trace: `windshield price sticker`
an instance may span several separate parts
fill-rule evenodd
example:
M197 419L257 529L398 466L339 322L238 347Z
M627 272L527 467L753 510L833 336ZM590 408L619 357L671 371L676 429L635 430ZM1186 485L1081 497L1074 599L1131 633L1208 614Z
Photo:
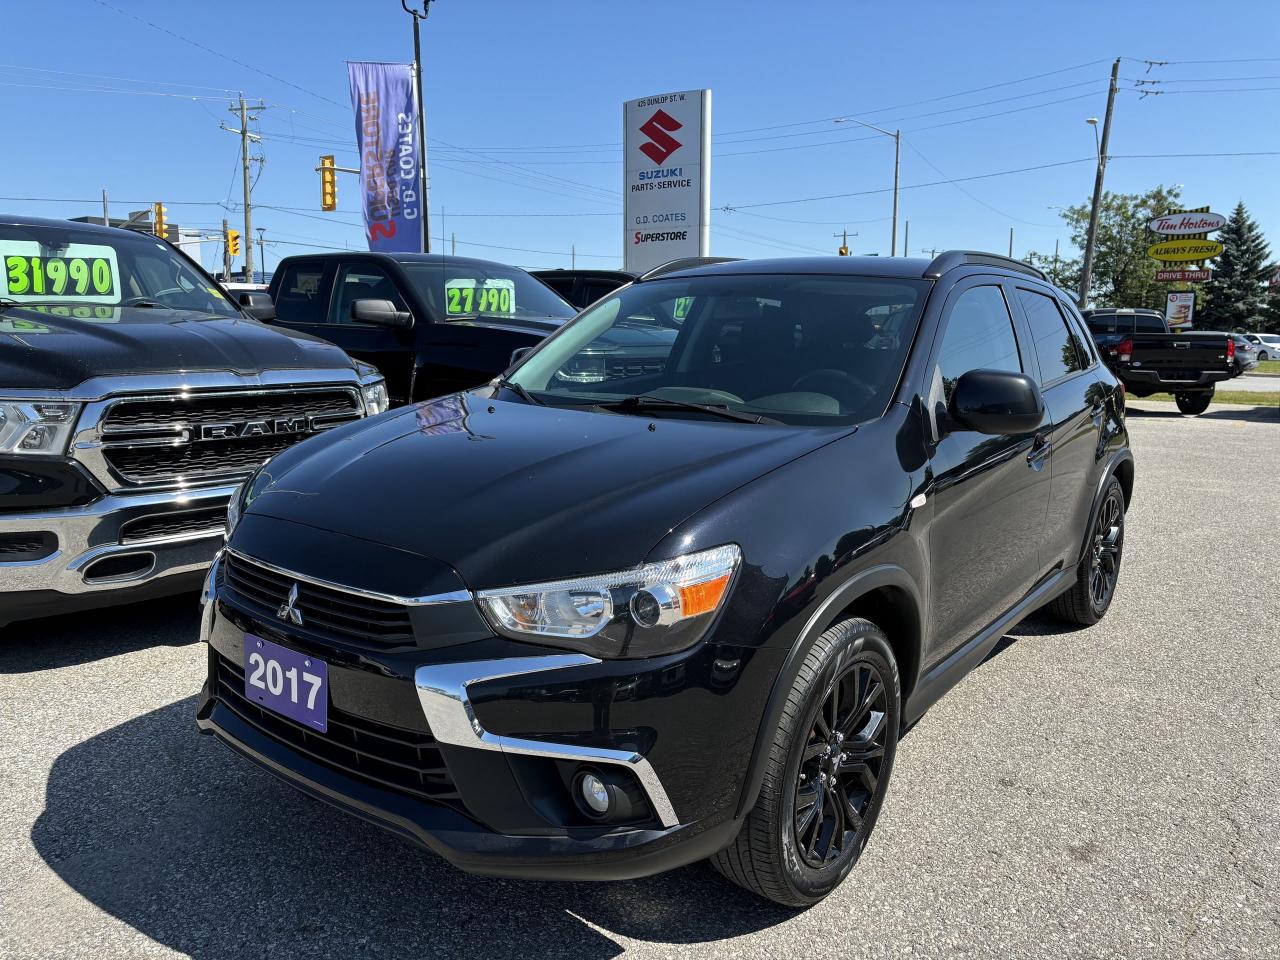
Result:
M513 280L492 278L483 280L460 278L445 282L447 315L486 314L515 315L515 284Z
M118 267L115 250L110 246L86 244L71 244L56 249L42 248L36 241L0 241L0 278L4 278L1 295L20 302L65 303L82 303L86 301L115 304L121 301Z

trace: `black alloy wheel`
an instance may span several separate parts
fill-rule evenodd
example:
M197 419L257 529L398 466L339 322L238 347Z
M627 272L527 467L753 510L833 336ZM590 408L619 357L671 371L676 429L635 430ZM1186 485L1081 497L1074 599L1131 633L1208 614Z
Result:
M872 833L888 789L897 746L902 706L901 682L892 647L883 631L867 620L855 618L833 624L813 641L793 679L782 679L786 696L767 751L763 781L753 806L733 842L711 859L714 867L731 881L771 901L793 907L810 907L831 893L855 866Z
M793 826L797 851L808 866L821 869L858 844L858 835L877 788L884 759L888 732L888 696L883 678L872 663L854 661L835 678L808 732L795 787Z
M1117 583L1123 546L1124 526L1124 515L1122 495L1114 491L1108 494L1100 508L1093 532L1092 553L1090 564L1090 598L1095 608L1105 610L1109 604Z
M1062 620L1084 626L1093 625L1103 618L1112 602L1119 576L1124 543L1125 497L1120 481L1113 476L1108 481L1090 527L1082 558L1077 568L1075 582L1071 588L1047 605L1046 609Z

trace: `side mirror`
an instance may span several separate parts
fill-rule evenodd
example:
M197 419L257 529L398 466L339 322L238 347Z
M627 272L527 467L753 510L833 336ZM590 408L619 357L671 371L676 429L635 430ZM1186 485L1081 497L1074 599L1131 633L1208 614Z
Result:
M534 350L533 347L527 346L514 349L510 356L509 366L513 366Z
M384 299L358 299L351 303L351 317L354 321L400 329L409 329L413 324L413 315L408 311L399 310L392 301Z
M276 312L272 298L268 293L261 291L243 291L238 294L237 301L244 312L255 319L262 321L275 320Z
M974 370L963 374L955 384L947 414L965 428L987 435L1016 435L1034 432L1041 424L1045 410L1043 398L1036 383L1026 374L991 370Z

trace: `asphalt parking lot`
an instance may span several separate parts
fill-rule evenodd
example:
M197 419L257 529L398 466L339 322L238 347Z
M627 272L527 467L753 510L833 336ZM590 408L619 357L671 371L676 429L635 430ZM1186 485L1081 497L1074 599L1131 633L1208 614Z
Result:
M1109 617L1096 628L1070 632L1039 618L1025 623L905 737L879 827L854 875L828 901L801 915L758 901L700 866L641 881L608 885L544 884L469 877L393 837L297 794L195 730L192 715L203 668L193 597L18 625L0 634L0 957L282 957L561 956L584 960L617 956L1274 957L1280 951L1280 410L1215 407L1199 418L1180 418L1169 404L1137 403L1129 421L1138 468L1120 587Z

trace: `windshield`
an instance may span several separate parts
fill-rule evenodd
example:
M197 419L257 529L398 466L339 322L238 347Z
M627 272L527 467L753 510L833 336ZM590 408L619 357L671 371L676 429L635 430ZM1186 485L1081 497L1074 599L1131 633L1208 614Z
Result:
M227 317L242 316L225 298L225 294L162 241L149 235L86 230L57 226L0 224L0 298L53 312L109 320L119 317L115 308L133 306L165 307Z
M634 284L597 303L539 347L508 379L549 404L613 403L638 395L681 403L709 405L786 423L808 425L858 422L884 413L903 368L929 284L924 281L830 276L735 275L649 281ZM661 415L699 417L698 411L671 407Z
M447 318L486 317L523 317L568 319L574 315L574 309L540 281L520 269L482 262L401 262L410 280L436 314Z

